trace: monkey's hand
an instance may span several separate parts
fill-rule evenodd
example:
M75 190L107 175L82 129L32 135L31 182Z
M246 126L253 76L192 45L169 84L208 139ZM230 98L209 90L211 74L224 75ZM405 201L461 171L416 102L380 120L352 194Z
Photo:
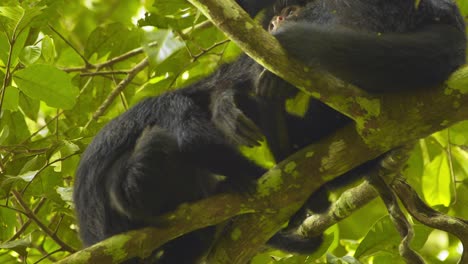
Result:
M251 119L250 119L237 107L234 96L234 91L230 89L225 91L215 94L211 104L212 114L212 121L217 128L232 142L237 145L244 145L249 147L258 146L263 139L263 135L261 131L254 123Z
M294 96L298 91L298 89L289 83L282 79L276 75L265 69L264 68L259 76L256 81L255 88L255 92L258 96L270 99L286 99Z

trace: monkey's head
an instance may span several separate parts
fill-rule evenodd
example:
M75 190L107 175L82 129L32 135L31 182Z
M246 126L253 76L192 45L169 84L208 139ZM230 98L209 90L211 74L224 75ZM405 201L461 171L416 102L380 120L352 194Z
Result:
M279 27L286 21L294 17L297 17L300 12L303 8L303 6L297 5L291 5L283 8L278 12L274 12L276 13L271 20L268 26L268 32L273 33L278 30Z

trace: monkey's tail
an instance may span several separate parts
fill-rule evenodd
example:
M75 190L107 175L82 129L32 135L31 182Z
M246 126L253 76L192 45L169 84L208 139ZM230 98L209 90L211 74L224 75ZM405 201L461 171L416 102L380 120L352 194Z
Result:
M285 251L293 253L306 254L310 254L314 252L319 248L323 241L323 234L315 237L304 237L298 234L294 233L290 231L280 231L273 236L267 243L269 246Z

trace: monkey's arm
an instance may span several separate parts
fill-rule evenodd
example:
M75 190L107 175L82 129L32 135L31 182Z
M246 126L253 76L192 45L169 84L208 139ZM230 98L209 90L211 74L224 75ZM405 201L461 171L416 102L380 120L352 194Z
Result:
M277 30L274 35L289 54L309 65L319 67L344 80L359 86L364 89L371 92L381 92L429 87L440 84L447 79L450 73L465 62L466 38L464 32L450 25L429 25L417 31L405 33L386 33L382 34L361 32L347 28L331 26L327 27L315 25L307 22L289 22Z

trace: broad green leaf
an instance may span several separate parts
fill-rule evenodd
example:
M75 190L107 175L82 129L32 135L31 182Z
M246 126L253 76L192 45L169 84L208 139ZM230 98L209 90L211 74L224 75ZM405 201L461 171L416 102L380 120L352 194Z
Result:
M59 194L63 201L64 201L71 204L73 201L72 196L73 192L73 188L71 187L57 187L56 190L58 194Z
M42 39L41 43L42 49L42 56L47 63L51 63L55 60L56 54L55 45L53 39L47 35Z
M40 106L40 101L38 100L33 99L29 97L22 92L20 92L19 95L19 105L21 109L26 115L28 117L32 120L37 120Z
M0 228L0 241L5 241L11 237L14 234L15 230L14 226L17 223L16 212L7 208L1 207L0 208L0 226L3 228ZM5 200L1 200L0 203L4 204L8 203Z
M26 248L30 246L32 241L31 240L31 235L27 236L27 237L9 242L5 242L0 244L0 248L5 249L11 249L15 251L19 254L23 256L26 256L27 254Z
M142 27L145 26L153 26L162 29L173 29L179 31L192 27L195 22L199 17L199 13L197 9L183 0L175 0L171 1L154 1L153 8L150 8L150 12L145 14L145 18L138 21L138 26Z
M23 48L20 54L19 58L22 63L27 66L33 64L40 58L41 54L41 48L37 46L27 46Z
M151 39L148 43L153 42L157 42L157 45L154 47L145 46L145 50L149 57L151 61L157 65L164 61L173 54L179 50L184 47L185 43L175 36L171 30L158 30L150 34L149 32L147 36Z
M3 109L14 111L16 111L18 110L19 100L19 92L17 88L12 86L8 86L6 89L4 98L3 103Z
M21 111L16 111L12 112L5 109L2 114L0 121L0 131L9 132L5 134L1 135L3 141L2 144L9 145L18 144L26 139L30 136L30 132L25 121L25 117ZM7 130L3 129L7 126Z
M445 206L449 206L451 201L451 183L452 185L449 164L447 156L444 152L436 157L426 165L424 169L424 173L422 179L422 188L424 197L426 201L431 205L436 205L440 204Z
M139 30L129 30L127 27L120 23L113 23L105 26L97 27L90 35L87 41L87 45L85 47L85 57L90 58L93 54L97 54L99 58L103 57L107 55L114 56L120 55L125 52L140 46L141 40L141 34Z
M36 65L32 65L15 73L14 78L15 82L18 84L18 88L28 96L32 98L44 101L49 106L58 108L69 109L75 105L77 96L79 92L77 88L72 85L70 76L64 72L52 66L38 64Z
M26 28L23 32L23 33L19 35L14 44L12 53L11 51L10 53L10 45L8 39L6 35L2 33L1 24L0 27L0 60L2 60L4 66L5 65L7 64L8 59L10 59L10 67L13 68L17 64L19 55L21 53L22 49L24 46L28 36L29 32L29 28Z
M468 121L464 121L457 124L456 124L449 128L450 134L450 143L461 146L466 145L468 145L468 132L467 134L468 128Z
M175 0L169 1L158 0L154 1L153 6L158 12L159 13L166 14L174 14L180 12L181 10L185 10L192 7L191 5L186 2L188 1L182 0Z
M32 22L34 18L40 15L42 11L45 7L30 7L26 9L20 6L0 6L0 15L9 19L10 20L3 25L7 28L10 37L15 38Z
M28 255L27 248L31 246L31 237L29 234L27 237L8 242L1 243L0 246L1 249L7 249L12 250L19 254L20 256L25 257Z
M393 254L398 256L398 246L401 240L399 233L396 230L389 216L384 216L375 223L364 238L357 249L355 253L354 257L361 259L363 257L369 257L381 251L385 251Z
M38 174L39 170L35 170L37 171L29 171L17 176L17 178L21 179L27 182L31 182L35 177Z

